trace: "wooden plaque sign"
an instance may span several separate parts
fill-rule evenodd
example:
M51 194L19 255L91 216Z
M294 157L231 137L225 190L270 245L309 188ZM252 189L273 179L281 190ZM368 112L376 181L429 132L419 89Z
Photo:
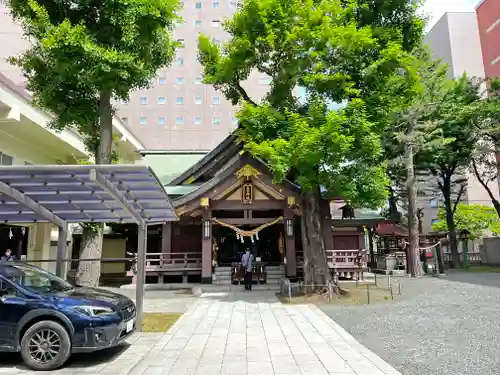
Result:
M242 185L242 203L247 204L251 204L253 200L253 185L250 183L246 183Z

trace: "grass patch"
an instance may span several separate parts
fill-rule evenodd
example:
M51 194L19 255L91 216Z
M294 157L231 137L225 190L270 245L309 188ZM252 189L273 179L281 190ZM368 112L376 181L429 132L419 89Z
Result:
M167 332L176 321L180 318L182 314L170 313L144 313L143 324L143 332Z
M331 301L328 300L328 295L324 294L320 295L315 294L311 295L305 295L293 297L289 300L288 296L278 295L279 300L283 303L288 304L307 304L311 303L316 304L351 305L358 305L380 303L389 302L393 302L389 291L378 287L373 284L369 284L369 302L368 298L367 284L358 284L357 287L355 283L342 283L338 283L348 294L344 296L340 296L334 295ZM395 301L397 297L397 290L393 290Z
M482 265L478 266L470 266L467 268L463 268L457 270L468 272L477 273L500 273L500 267L497 267L485 265Z

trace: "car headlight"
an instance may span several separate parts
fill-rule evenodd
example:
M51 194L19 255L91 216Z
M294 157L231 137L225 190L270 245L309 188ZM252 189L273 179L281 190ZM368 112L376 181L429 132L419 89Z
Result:
M103 316L115 314L115 311L112 309L107 307L93 306L78 306L74 307L74 309L81 313L82 313L89 316Z

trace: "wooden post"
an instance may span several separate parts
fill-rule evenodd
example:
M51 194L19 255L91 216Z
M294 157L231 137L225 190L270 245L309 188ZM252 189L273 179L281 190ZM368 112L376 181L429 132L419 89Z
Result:
M211 212L210 208L203 211L202 229L201 233L202 237L202 271L201 284L212 284L212 233ZM207 237L205 232L206 230L205 225L209 225L209 234ZM209 224L205 224L208 220Z
M294 220L293 211L292 209L287 207L284 211L285 221L285 227L284 225L285 233L285 243L286 265L286 273L287 277L296 277L297 273L296 259L295 236L295 221L293 221L294 225L293 236L288 236L286 232L286 220L290 219Z
M172 228L173 224L172 222L168 222L163 225L162 230L161 247L160 264L160 268L164 266L163 265L164 259L168 259L169 258L172 251Z

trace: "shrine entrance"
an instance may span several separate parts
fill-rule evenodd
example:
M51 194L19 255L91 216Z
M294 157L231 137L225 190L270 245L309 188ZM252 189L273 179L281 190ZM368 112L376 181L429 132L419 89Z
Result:
M262 229L253 237L247 237L238 235L233 229L222 226L218 226L214 227L214 235L213 240L217 247L217 252L216 259L219 266L230 266L231 264L240 262L241 256L249 248L256 261L264 262L268 265L278 265L283 263L285 249L284 242L284 224L280 222ZM257 226L244 225L239 227L241 230L248 231L256 230Z

